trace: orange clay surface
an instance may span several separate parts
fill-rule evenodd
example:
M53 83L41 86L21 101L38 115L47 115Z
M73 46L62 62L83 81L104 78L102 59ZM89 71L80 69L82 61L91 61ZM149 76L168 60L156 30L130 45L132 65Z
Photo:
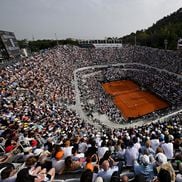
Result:
M132 118L136 118L158 110L163 109L169 106L168 103L163 100L152 93L148 91L144 91L140 90L140 88L137 84L130 80L124 80L120 81L115 81L107 83L105 83L102 85L106 93L107 93L113 96L113 101L122 113L125 118L125 119Z

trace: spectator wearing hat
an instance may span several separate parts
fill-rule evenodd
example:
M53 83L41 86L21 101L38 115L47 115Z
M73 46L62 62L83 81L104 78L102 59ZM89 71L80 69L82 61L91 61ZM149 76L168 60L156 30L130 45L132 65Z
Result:
M36 158L39 158L41 154L42 154L44 150L39 148L36 148L33 153Z
M140 165L136 160L134 163L134 171L136 175L143 175L145 178L147 182L151 181L153 179L154 175L154 166L150 161L150 159L148 155L144 154L145 155L141 156L141 160L140 164L141 163Z

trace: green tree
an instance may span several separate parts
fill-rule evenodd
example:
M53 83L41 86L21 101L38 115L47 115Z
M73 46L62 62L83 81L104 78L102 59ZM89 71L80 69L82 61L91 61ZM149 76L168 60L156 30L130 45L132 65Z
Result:
M182 8L170 15L165 17L162 19L158 21L150 27L148 29L144 30L137 31L136 33L132 33L123 37L122 38L123 43L130 44L134 45L135 41L135 35L136 37L137 45L147 46L151 47L162 48L163 50L164 46L164 40L166 39L168 42L168 49L176 49L177 42L180 37L182 37Z

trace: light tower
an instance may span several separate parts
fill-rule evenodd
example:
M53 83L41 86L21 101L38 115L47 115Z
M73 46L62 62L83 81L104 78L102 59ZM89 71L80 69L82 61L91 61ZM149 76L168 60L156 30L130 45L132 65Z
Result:
M57 34L55 32L55 39L57 43L57 47L59 44L57 37Z

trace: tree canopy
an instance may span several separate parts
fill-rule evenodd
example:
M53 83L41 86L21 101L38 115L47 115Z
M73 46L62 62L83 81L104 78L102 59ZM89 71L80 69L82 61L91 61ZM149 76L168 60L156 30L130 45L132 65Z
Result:
M164 48L165 44L164 46L165 39L167 42L167 48L169 49L173 49L173 50L177 48L177 42L179 38L182 38L182 8L179 9L179 10L175 12L170 15L165 17L162 19L158 21L146 30L140 30L135 32L137 33L132 33L123 37L122 38L123 43L125 43L134 45L135 43L135 36L137 45L147 46L151 47L160 48Z
M70 44L71 45L78 45L78 42L74 40L73 40L70 38L63 40L52 40L46 39L42 40L30 41L25 40L27 39L20 40L18 41L20 49L21 48L28 48L33 52L45 49L51 48L59 44L60 45Z

